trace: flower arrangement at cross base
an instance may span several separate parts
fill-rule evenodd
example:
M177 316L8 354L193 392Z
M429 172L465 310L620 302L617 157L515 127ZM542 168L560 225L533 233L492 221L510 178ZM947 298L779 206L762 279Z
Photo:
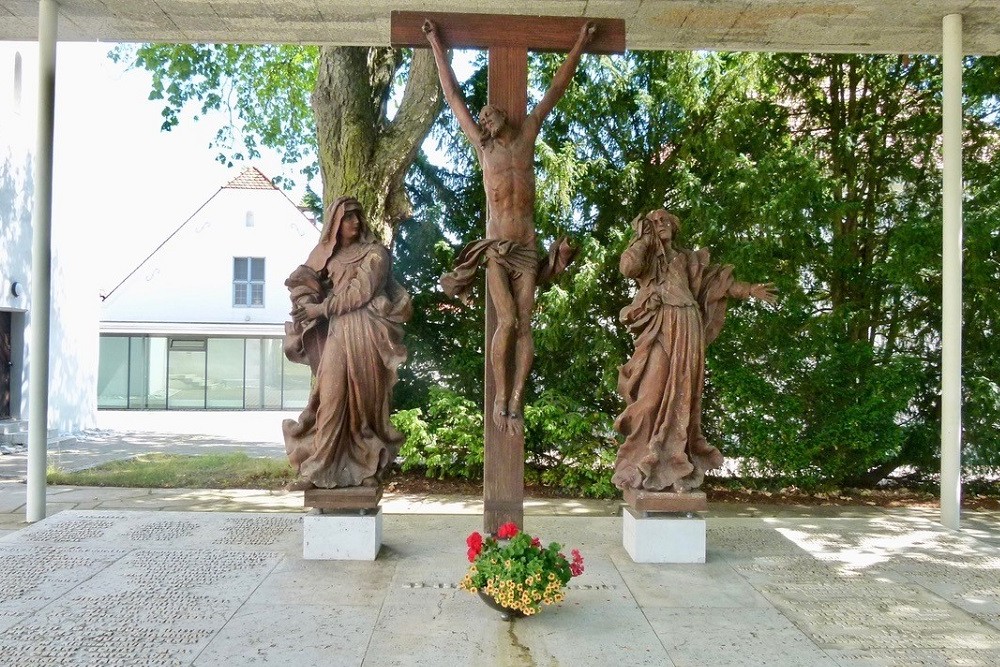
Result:
M539 539L521 531L513 522L499 526L496 537L485 537L474 531L467 539L470 568L460 584L461 589L489 597L499 606L514 613L529 616L540 612L542 606L560 602L566 597L562 589L571 579L584 573L583 557L578 550L573 549L569 560L561 551L562 546L554 542L544 547Z

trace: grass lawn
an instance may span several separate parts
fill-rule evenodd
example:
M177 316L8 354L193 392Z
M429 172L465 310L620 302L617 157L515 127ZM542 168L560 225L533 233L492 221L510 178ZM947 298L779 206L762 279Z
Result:
M255 458L242 453L183 455L152 453L129 459L114 461L76 472L67 472L50 469L47 475L48 484L60 485L143 488L272 489L283 487L295 478L296 474L287 461L268 458Z

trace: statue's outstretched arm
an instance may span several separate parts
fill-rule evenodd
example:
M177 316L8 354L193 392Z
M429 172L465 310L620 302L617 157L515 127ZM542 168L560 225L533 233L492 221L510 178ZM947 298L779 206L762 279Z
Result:
M564 94L570 83L580 61L584 47L591 42L597 29L596 24L588 21L581 29L577 40L567 57L553 78L551 85L540 101L531 112L526 120L526 125L531 125L531 128L536 135L543 122Z
M469 109L447 57L439 36L436 24L429 20L425 20L422 29L431 46L445 99L455 115L461 128L473 145L478 148L479 142L479 128Z
M776 291L773 283L747 283L738 281L734 281L727 292L727 296L742 299L754 298L770 304L776 303Z

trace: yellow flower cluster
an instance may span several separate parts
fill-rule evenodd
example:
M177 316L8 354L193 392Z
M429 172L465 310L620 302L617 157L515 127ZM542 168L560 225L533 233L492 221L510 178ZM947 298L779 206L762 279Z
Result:
M473 577L478 573L478 569L474 563L470 567L467 573L460 583L460 588L468 591L474 594L478 592L478 588L476 588L473 581Z
M488 579L483 592L491 597L501 606L518 611L527 616L534 615L540 611L540 604L550 605L564 601L565 596L562 590L562 584L554 574L550 573L545 579L541 574L528 576L523 583L507 579L493 578ZM460 583L460 588L474 594L479 592L474 581L476 570L473 565ZM543 588L542 583L546 578L548 582Z

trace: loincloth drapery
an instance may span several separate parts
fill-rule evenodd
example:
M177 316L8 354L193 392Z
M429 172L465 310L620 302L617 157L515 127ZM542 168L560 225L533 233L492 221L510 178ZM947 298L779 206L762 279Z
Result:
M466 245L458 256L454 270L443 275L440 279L441 286L447 295L458 298L464 302L468 302L478 266L485 262L494 263L504 268L513 277L530 274L537 276L539 269L538 251L534 247L526 246L512 240L486 239L472 242Z

